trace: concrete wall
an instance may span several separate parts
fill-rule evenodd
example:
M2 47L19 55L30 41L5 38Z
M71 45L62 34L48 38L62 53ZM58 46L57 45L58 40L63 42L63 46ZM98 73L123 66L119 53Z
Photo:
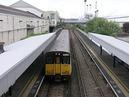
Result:
M59 15L57 11L48 11L44 12L43 18L44 16L44 18L49 20L50 27L51 26L55 26L53 27L57 26L57 23L60 22Z
M6 45L10 44L16 41L18 41L23 38L27 36L28 32L27 34L27 25L33 26L34 28L34 32L35 34L42 33L48 31L49 31L49 24L46 22L47 20L39 18L34 18L22 16L11 15L9 14L4 14L0 13L0 42L5 42L5 46Z

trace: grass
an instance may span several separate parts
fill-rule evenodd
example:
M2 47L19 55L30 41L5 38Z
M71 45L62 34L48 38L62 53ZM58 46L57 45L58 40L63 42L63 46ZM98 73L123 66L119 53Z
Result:
M36 33L38 34L32 33L28 34L27 36L21 39L22 40L23 40L30 37L35 36L47 34L48 32L47 31L43 33Z

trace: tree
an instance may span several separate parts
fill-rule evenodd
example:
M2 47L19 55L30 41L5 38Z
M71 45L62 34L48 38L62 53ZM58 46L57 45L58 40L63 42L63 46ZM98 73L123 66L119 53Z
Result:
M107 21L109 20L102 18L98 18L97 17L93 18L93 19L88 21L86 24L86 32L90 32L102 34L107 35L116 35L119 31L120 33L121 29L117 23L111 21Z

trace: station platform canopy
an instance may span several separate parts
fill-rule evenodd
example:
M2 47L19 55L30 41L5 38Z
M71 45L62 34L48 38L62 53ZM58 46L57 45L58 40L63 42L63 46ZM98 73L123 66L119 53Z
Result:
M115 56L120 59L124 62L128 64L129 66L129 43L126 42L118 39L114 37L110 36L102 35L100 34L90 33L89 32L88 37L95 42L103 47L106 51L114 56Z
M57 35L54 33L49 33L51 34L47 34L38 36L31 37L14 43L4 47L5 51L4 53L0 54L0 96L4 93L8 91L9 87L13 85L15 82L23 73L33 62L43 51L48 45L48 44L54 40L54 37Z

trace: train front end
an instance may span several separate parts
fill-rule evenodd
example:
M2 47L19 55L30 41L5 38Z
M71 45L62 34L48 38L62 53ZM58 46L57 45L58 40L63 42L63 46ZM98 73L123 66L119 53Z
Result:
M45 69L45 74L48 79L53 80L51 79L58 80L69 80L71 78L71 74L72 68L70 62L71 64L70 59L70 53L66 52L50 52L46 53L46 60L45 58L46 62Z

